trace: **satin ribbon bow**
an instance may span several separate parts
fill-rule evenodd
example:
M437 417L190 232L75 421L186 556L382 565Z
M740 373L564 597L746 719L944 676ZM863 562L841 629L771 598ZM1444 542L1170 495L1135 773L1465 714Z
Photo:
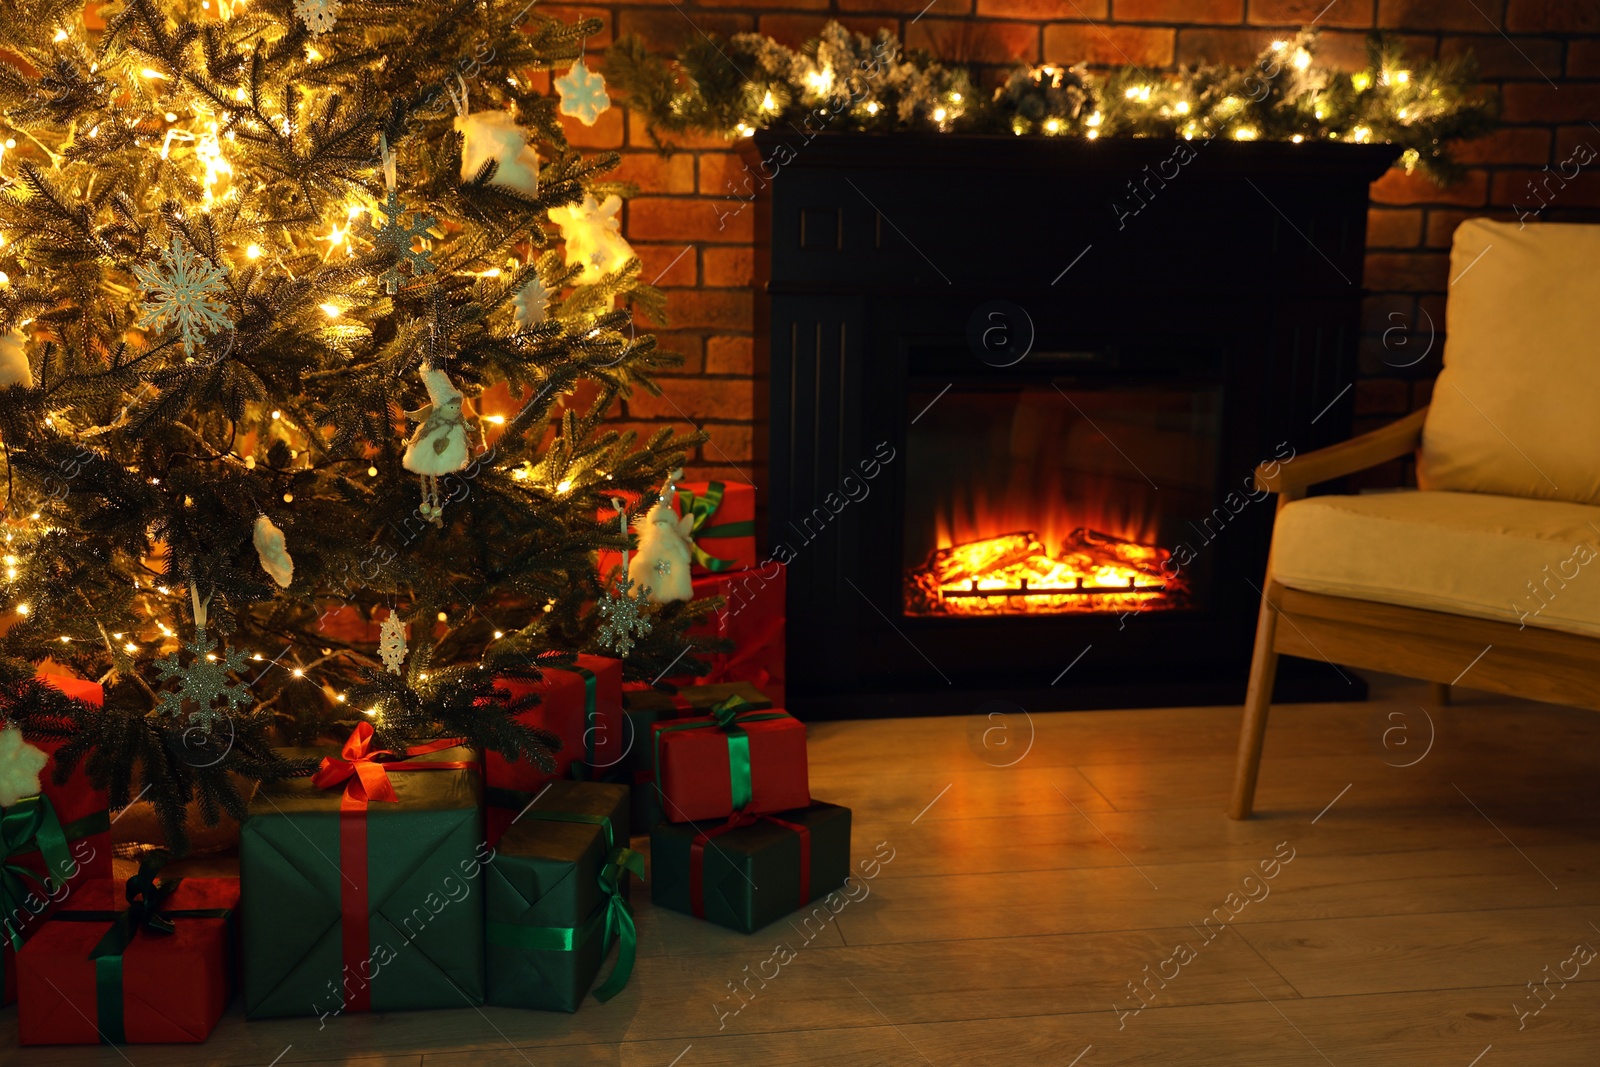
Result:
M692 515L691 546L694 563L713 573L729 570L736 566L736 561L719 559L711 556L698 544L702 537L734 538L755 535L754 521L745 521L707 526L710 520L721 505L725 490L724 483L713 481L708 483L705 495L697 496L688 489L677 489L676 496L681 514Z
M742 697L735 694L713 706L708 713L715 722L718 728L725 731L734 726L738 713L747 710L754 710L752 705Z
M404 758L389 750L374 748L375 729L369 722L360 722L343 745L340 755L324 757L312 780L318 788L328 789L348 780L346 794L356 800L399 803L383 762Z
M24 798L0 813L0 910L0 917L6 932L6 940L14 950L20 951L23 941L20 931L20 920L24 913L33 913L26 903L31 894L27 882L33 882L48 896L50 878L66 881L75 867L68 848L66 834L50 801L40 794ZM17 856L38 851L44 858L46 874L40 873L15 861Z
M618 847L612 850L600 871L598 880L601 889L606 895L605 942L607 948L614 940L620 943L616 965L603 984L594 990L594 994L601 1003L609 1001L625 987L635 963L637 948L637 931L630 907L622 892L628 873L644 879L644 856L630 848Z

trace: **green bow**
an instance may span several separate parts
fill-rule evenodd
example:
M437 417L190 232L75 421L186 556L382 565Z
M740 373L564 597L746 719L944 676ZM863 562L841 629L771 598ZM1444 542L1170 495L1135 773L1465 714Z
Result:
M637 950L637 931L630 907L622 891L628 872L644 879L644 857L627 846L612 849L599 874L599 886L607 896L603 906L605 914L605 943L607 952L614 941L621 941L617 961L610 975L593 993L602 1004L611 999L625 987L633 969Z
M50 878L57 877L64 883L75 872L75 865L67 846L67 836L49 799L39 794L24 798L0 812L0 909L0 921L4 924L6 939L14 950L20 951L23 941L20 931L21 917L25 912L37 914L27 907L27 901L32 895L26 883L32 882L48 897ZM18 857L38 851L44 858L46 871L44 875L15 861Z
M725 491L725 483L713 481L708 483L705 495L697 496L688 489L678 489L676 495L680 513L692 516L691 547L694 563L713 573L729 570L736 566L736 561L715 558L701 548L699 541L703 538L735 538L755 535L754 520L707 525L721 504Z
M784 711L757 712L741 697L736 694L715 705L708 713L713 721L710 725L722 731L727 737L730 772L730 790L734 812L743 811L753 801L753 780L748 735L740 724L788 717ZM707 728L708 724L702 720L694 719L658 725L655 731L653 767L658 791L661 780L660 753L662 740L667 733L685 729Z

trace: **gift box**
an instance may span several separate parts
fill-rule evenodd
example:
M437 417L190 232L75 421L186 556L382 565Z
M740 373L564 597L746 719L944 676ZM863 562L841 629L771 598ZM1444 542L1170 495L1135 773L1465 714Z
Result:
M841 886L850 872L850 809L817 801L799 810L759 816L742 816L708 829L682 824L660 824L651 832L651 896L654 904L750 934Z
M362 722L337 755L326 755L314 777L264 783L249 807L241 832L242 934L245 1004L247 1016L336 1015L342 1012L455 1008L481 1003L483 995L483 906L477 882L489 852L483 836L479 753L450 740L430 742L397 754L375 749L371 724ZM285 756L305 756L306 750L286 750Z
M779 704L783 703L785 668L785 567L770 559L761 568L696 578L692 583L695 600L722 596L727 602L716 613L687 631L692 635L706 635L733 642L732 652L702 653L710 668L700 677L679 676L668 680L674 685L719 684L745 680Z
M698 576L726 573L756 567L759 563L755 532L755 488L748 483L683 482L676 486L671 501L674 512L679 516L692 515L691 544L691 573ZM621 553L602 549L598 559L598 572L604 578L622 563ZM598 517L608 530L616 529L616 509L601 509ZM630 508L636 500L631 494L617 494Z
M671 694L649 688L623 689L624 739L628 750L617 779L630 785L630 828L635 833L647 833L663 819L661 799L656 788L652 744L654 723L681 718L704 716L714 707L734 697L742 701L745 710L764 710L773 707L772 701L747 681L687 687Z
M186 878L157 881L153 865L147 865L125 886L126 908L119 910L62 909L45 922L18 955L19 996L18 1035L22 1045L196 1043L206 1039L223 1013L232 993L234 925L241 888L237 879ZM97 879L108 897L114 882Z
M653 769L665 819L674 822L722 819L738 812L757 814L803 807L810 803L805 726L782 710L755 711L744 709L736 698L718 705L709 716L658 722L652 726Z
M622 989L631 973L638 940L627 898L629 872L643 877L643 856L628 848L627 789L621 785L581 782L554 782L506 829L485 874L487 1002L501 1006L575 1012L593 984L613 944L620 944L617 964L595 994L603 1003Z
M112 907L110 885L112 854L107 792L92 787L80 763L62 785L55 784L55 755L65 742L26 738L50 757L40 775L40 794L0 810L0 966L4 973L0 1004L8 1004L16 998L16 950L50 912L78 894L80 907L106 909ZM74 698L99 706L103 701L102 689L97 683L63 676L40 675L42 681ZM64 872L66 877L50 877L50 872Z
M619 660L581 654L572 668L542 667L543 677L537 682L509 677L496 680L496 688L506 690L513 699L531 692L541 697L539 705L517 716L519 722L548 730L562 739L562 749L555 754L556 769L548 774L529 758L512 761L492 750L484 753L484 782L488 807L488 843L494 846L513 816L547 783L570 776L600 777L619 767L627 753L626 728L622 715L622 668Z

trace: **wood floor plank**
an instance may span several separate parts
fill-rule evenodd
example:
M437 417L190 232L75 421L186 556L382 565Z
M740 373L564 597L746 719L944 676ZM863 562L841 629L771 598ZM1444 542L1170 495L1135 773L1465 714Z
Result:
M946 819L1001 814L1055 814L1080 809L1091 812L1111 810L1111 804L1080 774L1071 767L1031 767L997 768L978 763L957 769L921 768L876 771L870 774L837 772L829 768L812 768L810 786L815 799L904 820Z

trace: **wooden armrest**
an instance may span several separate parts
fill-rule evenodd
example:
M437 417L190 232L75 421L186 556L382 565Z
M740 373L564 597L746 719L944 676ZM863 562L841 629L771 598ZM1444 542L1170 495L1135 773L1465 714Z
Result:
M1427 408L1423 408L1389 425L1340 443L1283 461L1273 461L1261 464L1254 473L1258 488L1294 497L1300 495L1311 486L1366 469L1410 453L1419 447Z

